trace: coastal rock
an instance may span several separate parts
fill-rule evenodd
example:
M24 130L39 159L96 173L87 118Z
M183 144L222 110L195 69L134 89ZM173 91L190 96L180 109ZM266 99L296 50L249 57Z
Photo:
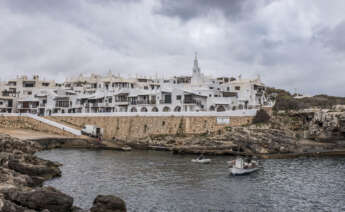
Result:
M0 167L0 192L4 189L16 187L20 187L31 186L35 184L35 180L30 177L31 176L21 174L15 171L4 167Z
M54 177L61 176L61 172L59 168L61 164L38 158L33 153L53 146L54 142L46 140L41 141L42 143L17 139L9 136L0 134L0 211L4 212L86 212L88 211L73 206L73 198L52 187L40 187L45 180L50 179ZM112 196L98 196L95 200L91 211L115 211L119 212L126 211L126 206L124 201L119 198ZM78 140L73 140L72 145L80 146L87 145L97 148L102 147L102 144L94 144L90 141ZM59 139L55 147L65 147L67 144L66 140Z
M11 157L8 162L8 167L20 173L25 174L32 176L40 176L46 179L51 179L52 177L61 176L61 172L59 168L59 164L53 162L40 159L35 156L31 155L23 155L23 157L17 158L15 158Z
M23 207L41 211L42 210L47 209L51 212L68 212L72 210L73 198L67 195L52 187L44 187L26 191L22 191L14 189L10 190L5 193L5 198L10 201L14 202Z
M8 136L10 135L0 134L0 152L5 152L12 153L15 151L19 151L25 153L32 154L38 151L42 150L41 146L38 144L34 142L30 141L25 141Z
M317 140L334 140L345 139L345 112L320 111L315 113L314 117L310 123L309 124L309 136Z
M23 207L19 206L14 203L4 199L0 198L0 211L3 212L35 212L37 211L33 210Z
M93 203L93 207L89 210L92 212L126 212L126 206L125 202L121 199L117 197L110 195L101 195L97 196Z

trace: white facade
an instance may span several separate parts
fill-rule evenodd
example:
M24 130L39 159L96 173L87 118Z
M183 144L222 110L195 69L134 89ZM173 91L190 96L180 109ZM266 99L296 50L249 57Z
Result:
M273 102L269 101L265 93L265 85L261 82L260 77L252 80L244 79L240 76L236 79L232 77L222 77L214 79L207 77L201 72L196 54L192 71L192 76L182 76L163 79L156 78L156 79L141 77L131 78L124 78L120 76L115 76L110 72L104 76L97 75L85 76L80 75L76 77L67 79L62 85L58 84L53 81L41 81L37 75L30 79L24 76L0 84L0 112L17 113L31 113L41 115L48 115L70 113L89 114L100 113L122 113L127 112L136 113L157 112L155 113L168 112L173 113L186 112L225 112L229 111L258 109L262 106L273 106Z

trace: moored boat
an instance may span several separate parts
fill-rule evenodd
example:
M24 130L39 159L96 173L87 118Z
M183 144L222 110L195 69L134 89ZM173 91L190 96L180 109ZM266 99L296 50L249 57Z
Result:
M210 163L211 161L211 159L192 159L191 162L198 163L204 163L205 164L206 163Z
M258 163L257 161L253 161L249 159L246 161L242 158L237 158L236 160L228 162L230 175L231 174L234 175L242 175L251 173L256 171L260 168L258 168Z

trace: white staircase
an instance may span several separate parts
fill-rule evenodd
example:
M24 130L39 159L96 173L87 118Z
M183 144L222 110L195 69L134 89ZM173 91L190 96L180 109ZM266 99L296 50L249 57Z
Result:
M23 114L21 115L29 117L31 118L42 122L49 125L60 129L68 132L74 135L79 136L81 135L81 131L64 125L47 119L40 117L36 115L30 114Z

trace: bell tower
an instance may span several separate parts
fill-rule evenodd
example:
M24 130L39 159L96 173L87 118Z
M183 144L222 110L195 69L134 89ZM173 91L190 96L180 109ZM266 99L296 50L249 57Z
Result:
M202 86L204 83L204 77L200 70L198 63L197 53L195 53L195 56L193 68L193 72L191 80L191 85L194 86Z
M200 73L200 69L198 65L197 52L195 52L195 56L193 70L193 74L196 73Z

